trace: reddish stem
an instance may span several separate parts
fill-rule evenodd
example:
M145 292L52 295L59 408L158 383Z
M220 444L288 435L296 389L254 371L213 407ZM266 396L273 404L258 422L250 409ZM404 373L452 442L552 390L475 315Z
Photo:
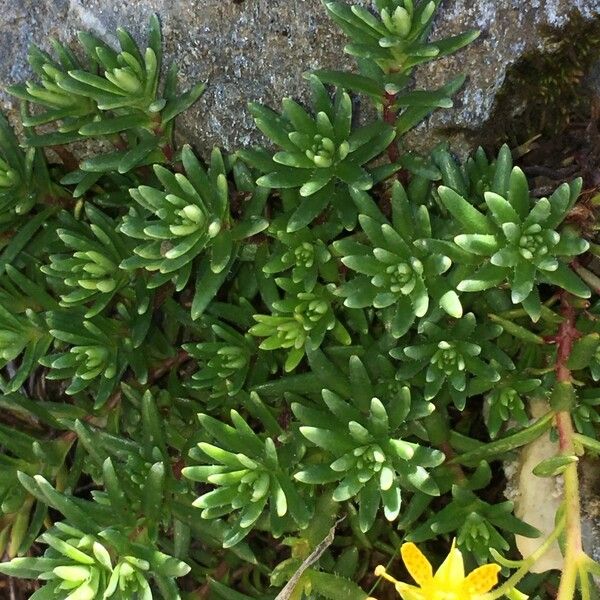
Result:
M396 124L397 113L394 105L396 95L386 92L383 98L383 120L394 128ZM395 138L388 147L387 151L390 162L395 164L399 159L399 151L397 142Z
M564 507L566 519L564 559L565 563L556 600L572 600L577 576L577 567L579 559L583 552L582 545L581 514L578 469L576 463L571 463L563 473L564 487ZM576 341L581 335L576 326L577 315L569 293L562 291L561 296L561 312L564 318L558 330L555 340L557 347L555 370L558 383L571 384L572 376L568 361ZM564 456L571 456L575 454L574 433L572 418L569 410L560 410L556 412L555 421L559 439L560 454Z
M383 120L396 129L397 111L394 105L396 97L396 95L386 92L383 98ZM387 149L388 158L392 164L398 162L400 158L400 154L397 136L390 144ZM396 175L397 179L404 185L408 185L410 178L410 173L405 169L400 169Z
M171 163L173 159L174 155L174 150L173 146L169 143L165 143L161 148L164 155L168 162Z
M445 441L439 445L440 450L444 453L446 457L446 461L450 469L453 473L455 477L455 481L459 483L466 483L467 479L465 474L461 466L457 463L450 462L457 456L449 441Z
M211 575L211 577L217 581L223 580L229 571L229 567L226 561L221 561ZM211 590L209 582L207 582L199 588L192 593L200 600L206 599L210 596Z
M119 150L124 151L128 150L126 142L123 139L120 134L116 134L112 137L112 141L113 145Z
M568 293L564 292L561 295L561 311L564 318L554 339L557 345L557 353L555 365L555 370L558 382L571 382L572 379L571 372L567 365L575 342L581 335L576 326L576 311L572 304Z
M180 350L176 356L166 360L151 371L149 375L149 379L151 383L155 382L168 372L179 367L191 358L189 354L184 350Z

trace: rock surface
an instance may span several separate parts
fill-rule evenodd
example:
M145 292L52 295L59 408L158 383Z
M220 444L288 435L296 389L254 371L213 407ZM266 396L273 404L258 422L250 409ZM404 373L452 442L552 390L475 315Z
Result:
M584 549L594 561L600 561L600 460L596 457L586 457L581 466L580 470L580 474L582 494L582 534ZM600 587L600 577L596 577L596 582Z
M32 41L47 49L49 36L73 43L76 30L86 29L109 38L117 26L123 26L142 39L148 17L153 12L160 14L167 48L166 60L173 60L179 65L183 87L199 80L208 80L209 86L203 98L180 122L179 129L201 149L215 144L233 148L259 140L245 107L247 100L260 100L276 107L283 96L305 97L304 71L317 67L345 67L351 60L343 54L344 37L328 18L319 0L138 0L128 3L112 0L0 0L0 86L27 79L26 47ZM457 72L469 73L470 78L454 109L437 113L423 129L452 125L472 129L479 128L490 114L495 94L501 86L506 69L527 49L540 44L539 27L543 24L562 25L571 10L578 9L587 19L600 15L600 0L444 0L434 34L449 35L474 27L482 29L482 38L458 55L438 62L420 72L418 81L428 87L435 87ZM6 110L9 106L7 94L0 92L0 102Z

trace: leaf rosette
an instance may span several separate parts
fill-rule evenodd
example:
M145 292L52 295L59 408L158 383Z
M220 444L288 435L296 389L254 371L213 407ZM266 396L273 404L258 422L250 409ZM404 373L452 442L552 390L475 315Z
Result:
M362 214L358 217L363 233L334 242L333 249L339 254L344 265L358 274L340 286L336 293L345 298L344 304L351 308L373 307L377 309L384 309L392 334L396 337L403 336L418 318L424 317L432 305L441 308L454 318L461 318L463 310L458 295L444 275L450 268L452 263L449 257L439 253L432 253L414 245L414 241L419 238L432 236L432 227L428 209L423 205L413 208L402 185L396 181L392 193L392 216L391 223L378 211L370 211L370 215Z
M410 407L410 390L405 386L401 392L404 402L395 402L386 407L378 398L371 398L368 411L360 410L354 399L346 400L325 388L321 394L327 410L314 404L298 402L292 404L292 410L301 424L300 433L315 446L326 453L316 465L307 464L294 476L301 482L314 485L338 482L333 493L333 499L339 503L355 498L359 506L359 521L362 531L366 532L372 527L381 505L387 520L393 521L399 516L402 489L417 489L434 496L440 494L436 484L426 469L440 465L445 460L442 452L402 439L402 425Z
M57 233L65 247L64 252L49 255L50 264L42 267L42 272L72 288L68 293L61 294L61 306L67 307L92 304L87 310L85 315L88 319L101 312L118 293L130 284L130 273L119 268L120 263L131 253L127 245L128 239L115 232L116 222L88 203L84 209L89 223L77 221L65 211L60 217L62 226Z
M309 512L306 503L291 481L287 466L293 463L290 452L296 452L295 448L283 447L277 448L272 438L256 434L236 410L230 412L233 427L206 415L199 415L200 422L205 430L214 438L215 443L199 442L198 450L192 450L191 457L206 464L202 466L191 466L183 469L183 475L188 479L213 485L214 489L203 494L195 500L194 506L202 509L202 519L213 519L238 512L223 542L224 547L232 547L247 536L264 513L268 512L274 535L280 534L286 526L295 523L297 527L304 528L308 524Z
M442 186L438 191L442 203L460 226L462 232L454 237L455 244L474 257L481 266L461 281L457 287L462 292L478 292L507 283L510 287L512 303L521 303L533 320L537 321L540 317L541 305L538 284L543 283L554 285L582 298L590 298L590 289L567 264L575 257L587 251L589 243L581 237L578 231L570 227L564 227L561 232L557 231L580 194L582 181L577 180L570 184L563 184L549 197L535 201L530 197L527 180L520 168L516 167L508 174L505 188L509 190L504 196L494 192L486 192L484 196L487 212L482 212L454 190Z
M288 372L296 368L304 356L307 348L314 350L320 347L328 331L341 344L348 345L351 341L350 335L340 320L336 317L332 304L334 297L330 286L316 286L312 292L304 292L290 280L280 279L276 281L287 293L284 298L273 303L274 314L268 315L257 314L253 317L258 323L248 330L252 335L267 338L259 345L264 350L288 349L284 367Z
M492 342L503 332L500 325L478 324L473 313L468 313L461 318L450 323L443 322L437 314L437 321L430 318L422 321L419 326L419 335L413 344L391 350L390 354L395 358L406 362L398 368L397 376L400 381L409 381L420 372L425 372L424 395L426 400L437 398L439 394L447 392L459 410L463 410L466 403L468 384L471 379L476 377L491 383L498 382L504 372L515 368L512 359Z
M154 165L154 171L163 189L144 185L130 190L130 194L140 208L134 208L124 217L120 228L123 233L141 242L134 250L135 255L124 260L121 265L126 269L144 268L153 273L150 287L157 287L172 279L179 291L185 287L192 273L194 260L201 256L205 258L205 263L213 274L220 274L226 269L240 242L264 230L268 224L266 220L258 216L252 216L234 224L231 216L226 166L220 151L215 148L212 153L209 168L205 170L188 145L180 153L186 174L172 172L160 165Z
M352 103L348 94L339 88L333 102L322 83L312 75L310 79L313 95L314 117L292 99L284 99L282 115L269 108L256 104L251 104L250 109L257 125L265 135L281 149L274 154L264 150L244 150L239 153L245 160L266 174L258 179L258 185L270 188L297 189L299 193L299 205L290 217L287 226L288 232L298 231L313 221L322 212L331 205L341 217L345 226L351 227L356 217L352 202L348 197L348 189L367 190L373 186L373 175L364 167L386 148L396 136L392 126L380 121L352 130Z

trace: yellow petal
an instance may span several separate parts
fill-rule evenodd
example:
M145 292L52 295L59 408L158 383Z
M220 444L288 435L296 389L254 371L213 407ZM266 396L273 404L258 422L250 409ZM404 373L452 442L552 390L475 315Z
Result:
M449 554L435 574L434 578L436 589L451 591L458 591L463 583L465 578L464 565L462 554L455 546L454 540Z
M472 594L483 594L489 592L498 582L498 574L502 568L496 564L488 564L477 568L468 575L463 584L465 593Z
M433 570L431 564L414 543L404 543L401 548L401 555L407 570L414 580L419 586L424 586L433 579Z

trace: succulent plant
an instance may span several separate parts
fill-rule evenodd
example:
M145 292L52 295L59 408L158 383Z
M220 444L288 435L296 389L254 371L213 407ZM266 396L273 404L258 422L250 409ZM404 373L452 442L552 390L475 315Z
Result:
M312 292L301 291L289 280L280 279L278 283L287 293L285 298L273 303L274 315L255 315L254 319L258 322L248 331L253 335L267 338L259 345L262 350L274 350L282 348L289 350L284 367L287 372L296 368L304 356L307 348L314 350L320 347L328 332L339 342L347 345L351 341L349 333L341 322L335 316L332 306L333 295L330 288L323 286L314 288Z
M248 535L265 510L269 510L271 525L276 533L285 525L284 517L288 516L301 528L308 526L309 512L304 500L291 482L288 470L283 465L273 439L269 437L262 438L253 431L237 411L231 411L232 427L205 415L199 415L200 423L215 438L216 444L201 442L198 447L208 464L204 466L190 466L183 470L183 475L194 481L209 483L217 488L205 493L194 502L194 506L201 508L203 519L213 519L239 510L239 517L226 534L223 546L230 547L235 545Z
M179 94L176 67L164 65L159 21L153 16L145 45L120 28L110 44L83 32L78 49L50 40L48 52L30 48L31 81L8 89L24 102L15 131L0 117L0 556L0 571L19 595L38 600L178 600L192 596L213 600L289 599L372 600L384 578L407 600L545 597L556 589L560 600L591 600L600 565L584 552L579 478L584 455L598 455L600 344L596 155L586 139L568 153L568 172L581 168L585 179L562 185L557 170L555 192L541 199L538 179L533 191L507 145L489 158L481 148L466 159L458 158L447 141L421 153L408 151L405 134L435 109L450 106L465 77L458 77L434 90L419 90L415 67L461 49L477 32L430 38L440 0L375 0L370 7L326 0L325 10L349 38L345 51L357 59L353 71L318 70L307 75L312 107L286 97L280 113L253 102L249 111L265 138L265 148L220 150L187 146L190 131L174 132L174 118L199 98L203 82ZM534 467L533 477L563 478L561 509L551 516L533 555L518 562L515 536L534 537L541 533L516 516L493 465L533 454L529 446L544 436L557 441L557 452ZM565 557L562 573L530 573L532 564L559 541ZM395 580L380 564L372 577L369 566L393 561L398 548L415 585ZM220 119L219 106L199 107L200 120ZM437 572L414 542L425 543L433 561L447 555ZM534 156L522 158L528 143L514 151L521 165L531 165ZM543 138L535 157L549 155ZM25 592L18 579L37 579ZM368 97L372 110L349 91ZM547 411L538 417L532 401Z
M186 175L174 173L159 165L155 165L154 170L163 190L144 185L129 191L141 209L131 209L119 228L124 234L141 242L134 250L134 255L123 260L122 267L129 270L144 268L153 274L151 286L157 287L173 279L177 289L182 289L188 282L194 268L194 260L200 257L211 273L218 275L225 270L241 241L267 228L267 221L257 216L232 226L226 170L222 155L218 149L213 150L209 169L205 170L193 153L188 145L182 149L182 160Z
M577 199L581 188L581 180L562 185L549 197L532 202L524 173L516 166L508 176L508 194L503 196L495 192L484 193L487 212L483 213L452 189L443 186L438 192L443 204L461 226L462 232L454 237L454 242L463 250L481 262L481 267L458 284L458 289L467 292L483 291L507 281L510 285L513 304L521 303L533 319L539 319L541 307L537 283L544 283L557 285L582 298L588 298L590 294L589 288L569 267L568 262L574 257L586 251L590 245L575 230L566 228L560 233L556 231Z
M281 115L266 107L251 103L250 108L257 125L281 150L273 154L263 150L244 150L240 154L249 163L265 173L257 182L261 186L272 188L297 188L299 192L299 204L287 223L287 232L298 231L310 223L330 205L347 221L348 205L352 209L352 203L348 196L348 189L368 190L373 186L373 175L364 167L391 143L395 135L392 127L381 121L352 130L352 103L346 91L338 90L333 103L323 85L316 77L310 77L315 115L311 116L297 103L290 99L284 100Z
M323 400L328 410L324 410L299 402L292 404L293 413L303 424L300 428L300 433L313 444L324 452L325 456L317 463L306 467L294 475L298 480L311 485L337 482L337 486L333 492L333 500L340 502L355 498L359 506L359 520L361 531L366 532L372 527L381 504L387 520L393 521L398 517L401 507L401 488L417 489L431 495L437 495L439 491L433 479L429 475L426 469L440 465L445 459L440 451L403 440L400 433L403 418L406 414L400 407L410 405L410 391L406 386L400 394L406 401L386 408L378 398L371 399L368 412L359 410L356 402L345 400L329 390L323 390Z
M345 305L354 308L372 307L379 309L388 309L392 334L400 338L413 324L416 318L424 317L432 304L443 309L454 318L461 318L463 310L458 295L446 278L442 277L450 268L452 263L449 257L439 253L431 253L414 245L415 239L432 236L432 230L429 213L425 206L415 207L411 205L405 190L399 182L394 182L392 194L392 215L391 224L380 212L358 216L364 236L360 234L335 242L333 247L342 257L343 265L359 274L341 285L337 293L345 298Z
M116 224L91 205L86 205L85 210L89 223L77 221L66 212L61 215L63 226L57 233L65 247L63 253L50 255L50 265L42 267L42 271L50 277L60 281L73 290L61 295L61 306L65 307L92 304L84 315L89 318L101 312L113 298L117 294L130 284L129 274L118 267L130 251L126 240L115 232Z
M400 381L406 381L425 369L425 380L424 395L427 400L431 400L446 391L461 411L466 404L467 386L471 378L477 377L493 384L501 380L501 373L506 370L514 369L514 364L508 355L490 342L502 334L502 328L498 325L478 325L474 313L467 313L461 318L450 324L437 320L428 319L421 322L419 336L414 343L391 351L391 356L407 362L399 368L397 376Z

